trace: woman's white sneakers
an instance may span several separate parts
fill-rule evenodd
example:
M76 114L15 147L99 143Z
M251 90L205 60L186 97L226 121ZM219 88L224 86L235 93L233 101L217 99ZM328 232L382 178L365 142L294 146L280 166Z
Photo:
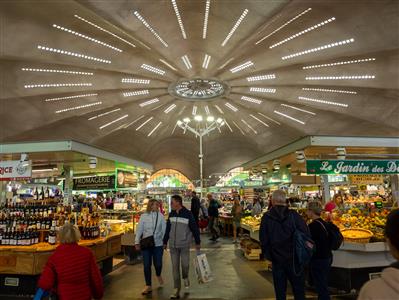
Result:
M184 285L187 290L190 286L190 282L188 278L185 278L184 281Z
M180 293L179 289L177 289L175 288L172 295L171 294L170 299L180 299Z

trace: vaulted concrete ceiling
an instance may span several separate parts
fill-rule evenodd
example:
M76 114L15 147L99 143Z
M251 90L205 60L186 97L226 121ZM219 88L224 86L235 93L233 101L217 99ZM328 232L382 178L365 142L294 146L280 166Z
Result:
M227 125L205 138L205 174L224 171L303 136L313 134L338 135L399 136L398 74L399 44L398 1L346 1L224 0L94 1L5 1L0 3L1 38L0 59L1 76L0 139L6 141L73 139L99 146L126 156L152 163L157 170L164 167L178 169L193 179L198 178L198 140L175 126L179 118L192 117L193 107L197 106L197 114L206 115L206 105L212 115L226 119ZM189 101L175 98L168 93L168 86L183 78L213 78L226 83L230 90L224 95L209 101ZM163 75L142 68L143 63L161 70ZM230 70L247 62L249 66L235 72ZM155 98L160 101L143 106L139 104ZM186 55L191 65L189 69L181 58ZM135 83L122 79L144 79ZM204 55L210 55L207 68ZM238 111L233 111L225 103L229 103ZM262 76L254 79L247 77Z

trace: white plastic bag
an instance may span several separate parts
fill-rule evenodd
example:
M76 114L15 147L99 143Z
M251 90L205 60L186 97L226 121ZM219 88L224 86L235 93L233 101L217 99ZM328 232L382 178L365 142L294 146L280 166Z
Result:
M194 259L194 264L198 280L199 283L207 283L213 280L214 279L207 259L206 254L198 254Z

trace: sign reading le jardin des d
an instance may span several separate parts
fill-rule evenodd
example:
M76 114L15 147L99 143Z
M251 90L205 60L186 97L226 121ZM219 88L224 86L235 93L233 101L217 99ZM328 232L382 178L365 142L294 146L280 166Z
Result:
M399 160L307 160L306 162L308 174L399 174Z

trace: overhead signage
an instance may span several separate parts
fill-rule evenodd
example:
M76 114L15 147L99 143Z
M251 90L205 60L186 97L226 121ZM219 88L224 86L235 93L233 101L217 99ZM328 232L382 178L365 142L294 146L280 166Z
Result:
M307 168L307 173L310 174L399 174L399 160L306 160Z
M22 161L16 160L18 161L0 161L0 181L20 180L25 179L29 179L32 175L32 162L30 161Z
M130 171L122 170L116 170L117 176L116 188L136 188L138 184L138 174Z
M73 190L95 190L110 189L114 189L115 187L115 178L114 174L109 176L97 176L78 178L74 178L73 181Z
M378 174L363 174L361 175L350 175L349 178L351 183L354 184L374 184L378 185L379 184L383 184L383 176Z

